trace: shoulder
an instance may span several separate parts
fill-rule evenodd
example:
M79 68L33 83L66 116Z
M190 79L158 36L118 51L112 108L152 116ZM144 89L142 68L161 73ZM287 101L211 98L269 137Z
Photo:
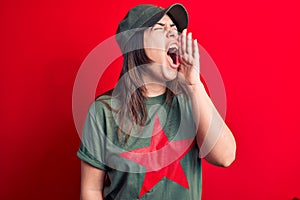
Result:
M111 113L115 110L117 110L120 104L120 100L114 97L111 97L113 96L108 94L105 94L98 96L95 100L90 106L89 110L89 114L95 117L95 118L100 117L106 117L111 116Z

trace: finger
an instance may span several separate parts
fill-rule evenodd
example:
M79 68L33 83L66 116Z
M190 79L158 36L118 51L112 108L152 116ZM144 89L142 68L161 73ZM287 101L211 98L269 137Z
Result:
M196 38L193 42L194 44L194 49L193 56L195 61L194 65L195 63L195 68L199 74L200 72L200 57L198 45L197 40Z
M186 33L187 31L188 30L184 29L181 35L181 56L183 56L185 54L186 50Z
M188 55L192 55L192 33L190 33L192 32L188 33L187 42L186 51Z
M197 40L196 38L193 42L194 42L193 47L194 45L193 57L198 60L199 60L200 55L199 54L199 50Z
M177 51L178 55L179 56L180 56L182 51L181 48L181 34L178 38L178 53Z

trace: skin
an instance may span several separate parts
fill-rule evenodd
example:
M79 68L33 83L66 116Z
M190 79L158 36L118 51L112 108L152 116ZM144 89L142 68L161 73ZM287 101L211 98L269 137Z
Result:
M187 29L183 30L182 34L178 36L176 27L170 18L166 14L160 21L151 28L146 30L144 34L144 43L147 56L155 62L151 66L147 67L147 70L143 77L146 83L147 92L146 96L150 97L157 96L164 93L166 89L166 82L175 79L178 74L180 81L187 82L189 89L189 96L191 97L195 121L198 126L197 131L197 141L200 151L200 157L204 157L206 161L214 165L225 167L227 167L235 160L236 144L232 133L217 111L205 90L204 86L200 80L200 59L197 41L192 39L192 33L187 33ZM177 68L172 67L166 52L170 43L175 43L179 45L179 52L180 66Z
M143 79L146 84L147 93L146 96L150 97L159 95L164 93L166 89L166 82L172 80L176 78L178 74L178 68L170 67L170 58L167 54L168 47L172 43L179 45L177 28L170 18L166 15L152 27L148 28L144 33L144 44L146 55L154 62L148 66L144 68L143 75Z
M197 40L193 40L192 33L187 33L187 29L183 30L182 34L178 36L176 26L166 14L158 23L144 32L144 43L146 54L153 62L144 70L143 77L146 84L147 93L145 96L151 97L163 94L166 90L166 82L174 79L178 76L181 81L185 81L189 86L189 94L192 100L193 112L195 122L198 126L196 138L200 151L200 157L204 157L205 160L214 165L223 167L227 167L235 160L236 144L232 133L217 111L206 92L204 87L200 79L200 58L198 48ZM81 199L86 200L103 200L103 184L105 175L104 171L96 168L82 161L81 164ZM180 66L176 67L172 66L166 52L168 48L169 44L175 42L179 47L179 52Z
M103 200L103 182L104 184L105 171L99 169L94 167L83 161L81 161L81 200Z
M236 149L236 145L234 137L232 133L216 109L208 95L199 77L200 67L199 54L197 40L192 40L192 33L187 34L187 30L185 29L179 38L180 46L180 56L181 64L179 72L179 76L189 84L190 96L192 100L193 112L196 123L198 126L196 138L200 151L200 157L204 157L205 160L214 165L228 168L235 159Z

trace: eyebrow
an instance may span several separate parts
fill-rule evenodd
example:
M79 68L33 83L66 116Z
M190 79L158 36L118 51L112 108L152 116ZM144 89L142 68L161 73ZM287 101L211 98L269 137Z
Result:
M154 24L156 25L157 24L161 26L165 26L165 24L163 23L157 22L159 23ZM176 26L174 23L169 26L173 27Z

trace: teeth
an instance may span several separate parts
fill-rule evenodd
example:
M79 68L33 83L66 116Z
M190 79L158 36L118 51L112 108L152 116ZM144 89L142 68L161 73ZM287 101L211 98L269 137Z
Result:
M168 55L173 54L177 54L178 50L178 45L175 43L174 43L170 45L167 52Z
M176 44L172 44L169 46L169 50L170 48L174 48L178 49L178 46Z
M173 64L177 64L178 47L178 45L176 43L174 43L170 45L168 49L167 54L172 60Z

